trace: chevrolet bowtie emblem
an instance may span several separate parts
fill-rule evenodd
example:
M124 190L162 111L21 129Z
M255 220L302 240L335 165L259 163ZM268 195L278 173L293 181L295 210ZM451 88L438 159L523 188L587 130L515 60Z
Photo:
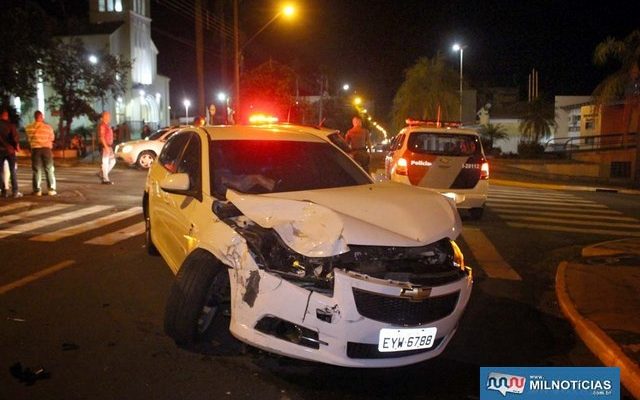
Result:
M401 297L405 297L412 301L418 302L430 297L431 292L432 288L422 287L413 287L411 288L403 288L401 292Z

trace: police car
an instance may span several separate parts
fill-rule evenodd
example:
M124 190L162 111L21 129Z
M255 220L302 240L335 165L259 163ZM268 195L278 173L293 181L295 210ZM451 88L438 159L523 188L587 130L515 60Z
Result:
M489 165L483 151L479 135L474 130L461 128L460 123L411 120L409 119L406 126L392 140L389 152L385 158L385 172L388 179L410 185L431 188L455 199L458 209L467 211L472 218L479 220L482 216L489 186Z

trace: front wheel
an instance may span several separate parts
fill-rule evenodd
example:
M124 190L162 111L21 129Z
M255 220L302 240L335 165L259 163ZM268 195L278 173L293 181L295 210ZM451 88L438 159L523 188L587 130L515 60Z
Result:
M230 312L230 285L228 271L224 266L209 253L201 250L196 250L184 263L178 273L170 292L165 311L165 319L164 324L165 332L180 345L190 345L204 340L207 332L213 330L228 330L228 321L226 317Z
M147 150L144 151L139 154L137 162L138 167L145 169L146 169L150 168L156 157L155 153L151 151Z

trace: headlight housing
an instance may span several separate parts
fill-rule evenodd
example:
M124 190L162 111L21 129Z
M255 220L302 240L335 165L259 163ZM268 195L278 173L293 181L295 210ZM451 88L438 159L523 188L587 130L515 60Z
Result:
M122 152L124 153L128 153L132 151L133 147L134 146L128 145L126 145L122 147Z

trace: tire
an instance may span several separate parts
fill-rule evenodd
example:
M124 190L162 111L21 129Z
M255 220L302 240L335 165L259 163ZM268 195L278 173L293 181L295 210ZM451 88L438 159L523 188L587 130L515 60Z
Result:
M196 250L182 265L171 288L165 311L164 329L167 335L174 339L178 345L187 346L204 341L211 330L224 330L228 332L229 325L228 320L230 309L230 287L228 270L209 253L202 250Z
M148 195L146 192L143 197L143 214L145 222L145 246L149 255L154 256L159 256L160 254L151 237L151 225L149 213L148 208Z
M475 220L479 220L482 218L484 210L484 207L481 207L477 208L473 208L469 209L469 214L471 218Z
M156 157L156 155L153 151L147 150L145 150L140 153L137 159L136 164L139 168L145 169L149 169L154 161Z

